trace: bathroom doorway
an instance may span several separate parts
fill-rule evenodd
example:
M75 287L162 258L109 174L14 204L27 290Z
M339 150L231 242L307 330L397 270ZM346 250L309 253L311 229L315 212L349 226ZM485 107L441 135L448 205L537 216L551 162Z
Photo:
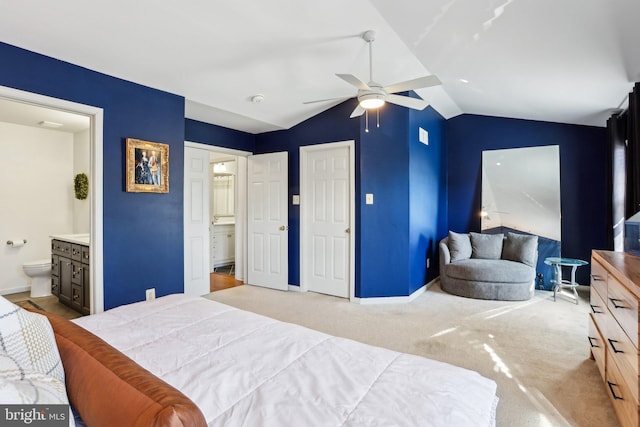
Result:
M210 214L210 231L209 240L210 250L209 269L210 273L217 273L235 277L235 251L236 207L237 156L216 152L209 152L209 176L210 184L209 188Z
M185 198L184 202L185 259L185 293L202 294L207 286L204 275L209 279L208 287L209 291L224 289L244 283L246 276L246 177L248 152L185 141ZM199 172L195 172L192 165L208 162L207 168L197 168ZM207 222L195 219L205 217Z
M7 168L2 168L7 177L3 177L2 182L12 184L3 189L10 192L2 197L10 201L1 213L2 222L10 225L10 231L0 230L3 240L23 241L22 245L4 245L2 263L11 262L11 266L2 265L3 271L12 273L4 275L0 288L0 294L15 294L29 292L29 279L24 273L22 265L28 261L51 259L51 235L86 235L90 240L90 259L87 278L90 283L90 295L87 302L91 313L103 312L102 237L102 109L5 87L0 86L0 119L4 132L12 136L3 147L13 164L13 172ZM88 178L88 197L84 200L74 198L75 176L83 172ZM62 191L38 193L54 180ZM54 225L44 223L53 217L57 221ZM15 175L26 171L26 175L22 179ZM38 213L44 214L40 221L36 218ZM9 223L10 216L14 219Z

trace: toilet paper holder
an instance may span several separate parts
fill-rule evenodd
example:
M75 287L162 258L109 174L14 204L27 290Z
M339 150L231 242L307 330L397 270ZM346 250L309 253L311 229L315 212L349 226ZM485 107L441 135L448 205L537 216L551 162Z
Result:
M27 241L26 239L22 239L20 240L9 240L7 241L7 245L12 246L14 246L14 241L15 243L15 244L22 245L27 243Z

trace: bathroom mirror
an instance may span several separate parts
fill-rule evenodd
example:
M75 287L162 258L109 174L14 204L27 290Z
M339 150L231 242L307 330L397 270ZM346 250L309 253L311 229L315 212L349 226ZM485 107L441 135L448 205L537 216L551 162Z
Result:
M537 147L483 151L482 164L482 193L481 228L483 233L506 233L510 231L538 235L539 246L538 253L536 289L552 289L551 281L553 274L552 268L544 264L545 257L560 256L561 228L560 195L560 175L559 146L543 146Z
M214 221L218 220L223 221L231 218L235 216L235 174L236 166L235 161L228 161L216 162L212 164L213 179L212 186L211 210L214 216Z

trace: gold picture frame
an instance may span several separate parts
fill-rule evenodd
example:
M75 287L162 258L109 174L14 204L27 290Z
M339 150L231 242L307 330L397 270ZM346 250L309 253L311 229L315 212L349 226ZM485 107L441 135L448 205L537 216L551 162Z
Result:
M126 138L126 192L133 192L169 193L169 145L136 139L130 138Z

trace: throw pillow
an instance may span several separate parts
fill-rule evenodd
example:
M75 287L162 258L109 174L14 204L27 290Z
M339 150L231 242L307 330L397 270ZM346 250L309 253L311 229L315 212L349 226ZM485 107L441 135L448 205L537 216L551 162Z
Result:
M526 235L509 232L503 248L502 259L520 262L532 267L535 267L536 261L536 257L538 246L538 235Z
M46 375L50 375L64 383L64 369L61 361L52 327L45 316L27 311L17 306L0 296L0 352L8 354L24 371L34 371Z
M449 231L448 238L448 245L450 253L451 258L451 262L470 258L472 253L472 249L470 239L468 234L461 234Z
M500 259L502 254L502 250L504 235L502 234L485 234L475 233L471 232L470 235L472 250L471 258L488 259Z
M13 404L24 405L68 405L69 403L64 382L53 377L39 372L23 369L15 359L6 353L0 352L0 402L5 405ZM71 409L69 409L69 426L72 427L76 425Z
M0 401L4 404L68 404L68 400L64 383L54 377L34 371L23 369L17 361L12 357L5 353L0 353Z

